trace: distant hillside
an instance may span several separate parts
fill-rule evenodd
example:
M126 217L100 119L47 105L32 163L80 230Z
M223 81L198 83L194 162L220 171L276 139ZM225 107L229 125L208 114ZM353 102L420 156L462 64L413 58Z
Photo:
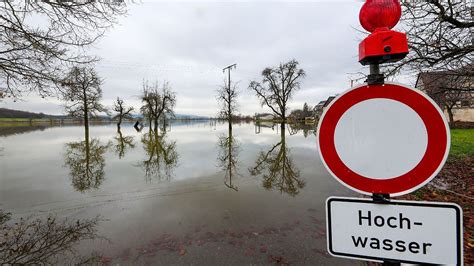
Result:
M175 114L175 118L178 119L184 120L188 119L193 120L198 120L209 119L209 117L195 115L179 114ZM142 119L143 117L143 115L141 114L135 114L131 116L136 119Z
M57 116L49 115L42 113L36 113L24 111L10 109L4 108L0 108L0 118L33 118L37 119L44 118L58 118L63 116Z
M196 115L179 114L175 114L175 118L178 119L193 119L191 120L198 119L196 120L203 119L209 119L209 117L202 116Z
M25 111L9 109L5 108L0 108L0 118L30 118L34 119L49 118L54 118L59 119L68 118L68 116L62 115L50 115L42 113L37 113ZM193 115L181 114L177 114L175 115L176 119L208 119L208 117ZM136 114L132 116L135 118L142 118L142 114ZM108 117L106 116L99 116L99 118L104 119L108 119Z

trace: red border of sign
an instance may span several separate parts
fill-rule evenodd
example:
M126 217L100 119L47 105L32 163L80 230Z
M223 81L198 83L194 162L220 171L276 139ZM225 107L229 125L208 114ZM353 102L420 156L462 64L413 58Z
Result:
M326 167L336 179L353 190L365 194L381 193L396 196L403 195L415 190L429 182L442 168L449 152L449 145L450 141L449 128L443 114L434 101L418 91L398 84L387 83L383 85L364 85L347 91L340 95L328 106L320 120L318 128L318 145L321 158ZM426 127L428 137L427 148L423 157L413 169L402 175L386 179L375 179L357 174L345 165L337 153L334 141L334 135L337 124L344 113L357 103L374 98L382 98L394 100L403 103L411 108L420 116Z

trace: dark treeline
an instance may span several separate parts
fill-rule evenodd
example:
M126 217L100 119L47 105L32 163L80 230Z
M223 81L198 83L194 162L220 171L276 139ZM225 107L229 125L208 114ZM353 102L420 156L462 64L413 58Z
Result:
M42 113L37 113L25 111L16 110L4 108L0 108L0 117L5 118L33 118L37 119L46 118L64 118L67 116L62 116L50 115Z

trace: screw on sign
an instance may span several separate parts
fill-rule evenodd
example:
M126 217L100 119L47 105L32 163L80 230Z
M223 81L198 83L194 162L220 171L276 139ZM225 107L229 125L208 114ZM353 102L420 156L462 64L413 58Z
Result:
M372 195L372 199L344 198L330 197L326 203L328 247L329 253L335 256L384 262L428 263L433 264L462 264L462 209L456 204L449 203L398 201L389 198L407 194L425 185L436 176L446 162L450 145L449 127L442 111L433 100L418 90L396 83L385 83L383 74L379 73L379 64L399 61L409 53L406 34L392 30L401 16L400 2L396 0L367 0L360 11L360 23L371 34L359 44L359 62L370 67L367 83L344 92L333 100L320 118L317 137L319 153L323 163L331 175L348 188L363 194Z

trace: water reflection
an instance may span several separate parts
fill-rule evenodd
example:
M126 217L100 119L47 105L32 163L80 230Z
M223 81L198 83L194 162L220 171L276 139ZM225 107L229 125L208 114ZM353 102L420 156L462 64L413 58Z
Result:
M42 219L25 219L21 218L15 222L11 222L11 215L0 209L0 262L7 265L30 264L44 265L45 264L56 264L60 262L64 265L66 260L65 256L74 256L69 259L76 264L87 264L99 262L99 256L90 256L86 258L80 258L76 256L75 247L79 242L86 240L92 240L98 238L96 227L99 221L97 217L93 219L85 219L73 221L63 220L61 221L53 216Z
M249 171L252 176L263 176L263 186L267 189L275 189L293 196L297 195L305 185L304 180L300 179L300 174L299 169L297 169L291 157L290 151L287 146L286 139L285 123L280 124L280 141L271 147L273 148L266 152L260 152L256 161L254 167L249 168Z
M21 134L36 131L43 131L47 128L51 127L53 126L39 125L29 125L9 126L1 126L0 124L0 137L7 137L11 135Z
M256 121L254 125L255 130L255 134L260 134L263 127L264 128L272 128L270 129L275 130L275 123L271 122L263 121Z
M101 145L98 139L90 139L87 138L83 141L66 143L65 164L70 170L70 175L73 187L78 191L85 192L91 189L98 189L104 180L104 170L105 162L104 155L109 147L109 144L105 145Z
M147 181L151 181L151 177L156 177L160 181L164 180L169 181L171 178L173 169L177 166L179 156L176 149L176 141L167 141L166 131L158 132L158 130L151 130L147 133L143 134L141 141L143 145L147 158L141 162L140 165L144 170Z
M302 131L304 137L306 138L311 134L315 136L317 135L316 126L317 125L311 124L298 123L294 123L292 124L288 124L288 130L290 133L290 135L294 135L301 131Z
M116 143L114 147L115 152L118 156L121 160L125 155L128 149L129 150L135 148L134 140L134 136L125 136L124 137L119 127L117 131L117 136L113 139L115 139Z
M247 264L265 264L268 255L283 256L288 263L337 265L318 252L325 249L324 234L324 200L331 194L343 194L338 183L326 173L317 156L315 141L309 129L308 138L304 138L302 128L294 135L290 135L291 126L285 125L285 135L281 136L281 126L277 124L271 128L262 128L262 133L255 136L253 124L232 125L232 132L228 132L228 124L222 124L215 121L172 121L172 131L165 134L161 131L148 134L148 126L138 134L123 127L121 137L114 124L98 125L91 126L91 137L99 140L92 140L89 146L102 146L110 142L110 149L103 153L104 167L92 167L103 169L102 183L97 191L90 193L71 193L71 179L68 172L80 172L85 170L72 170L76 164L85 163L85 142L68 145L72 141L84 141L84 128L80 125L54 128L0 138L0 145L5 147L4 156L0 158L0 208L9 210L14 213L13 218L22 213L40 215L49 212L58 212L61 217L93 217L99 212L107 222L98 226L99 233L113 241L112 245L99 241L85 241L78 244L78 255L87 256L90 250L100 250L107 256L105 264L144 264L165 261L169 264L191 264L197 262L195 254L210 254L207 264L222 264L222 259L233 255L231 259ZM156 178L151 173L153 162L162 160L159 171L165 180L165 162L175 161L175 167L169 167L174 182L155 185L147 183L147 179L143 177L147 172L156 184ZM120 146L120 139L132 135L135 148L126 147L122 160L115 152L116 145ZM286 150L286 157L293 158L292 172L299 173L291 177L276 158ZM230 161L217 167L217 157L229 155L229 150L236 167L226 171ZM292 204L288 204L288 191L299 191ZM67 149L71 149L68 156L71 166L63 167ZM250 177L247 168L261 172L258 176ZM265 254L260 251L260 243L269 247ZM262 183L269 184L270 192L262 188ZM255 256L247 256L247 248L252 250ZM93 148L89 148L89 161L93 156ZM182 244L181 240L192 240L192 244ZM221 253L208 252L221 247ZM263 158L273 147L273 151L264 161ZM299 234L292 234L291 227L297 230ZM302 248L291 243L304 243ZM178 158L173 161L162 157ZM166 151L177 156L165 155ZM166 254L168 249L175 254ZM59 264L74 264L63 261ZM232 189L238 187L238 193Z
M227 187L237 191L238 187L232 184L232 178L239 175L237 172L238 159L238 155L240 150L240 145L234 137L232 133L232 125L230 122L228 125L228 135L223 134L219 136L218 141L218 165L225 173L225 178L224 183Z

